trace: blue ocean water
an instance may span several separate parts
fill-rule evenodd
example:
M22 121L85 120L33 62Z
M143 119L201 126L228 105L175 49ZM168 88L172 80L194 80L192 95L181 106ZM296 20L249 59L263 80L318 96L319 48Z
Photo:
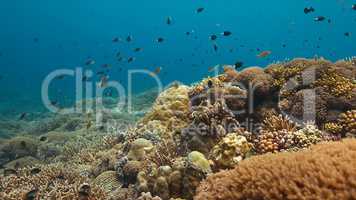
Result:
M157 0L153 1L137 0L124 1L120 0L63 0L59 1L37 0L14 0L1 2L0 11L0 112L22 112L20 110L41 108L41 85L46 75L57 69L74 69L78 67L86 67L85 63L89 58L95 60L95 64L89 67L95 72L102 70L102 65L107 64L112 65L108 74L111 80L118 80L126 89L127 85L127 70L144 69L154 70L161 66L159 77L165 85L176 80L189 84L209 75L208 68L220 64L233 64L237 61L243 62L245 66L265 66L271 62L298 57L308 57L321 56L333 61L355 55L356 49L356 11L351 9L355 1L351 0L326 0L322 1L302 0L275 0L271 1L251 0L247 1L237 0L198 0L194 1L180 0ZM54 98L59 101L74 98L75 84L74 79L70 77L52 84ZM134 92L139 92L157 86L149 76L138 76L133 79ZM272 52L268 58L257 58L258 50L263 51L267 50ZM303 9L313 7L315 11L305 15ZM220 34L224 31L230 31L233 35L225 37ZM325 21L317 22L313 19L319 16L325 17ZM119 62L116 55L119 51L125 60ZM214 34L219 37L214 43L209 37ZM172 25L166 25L167 17L172 17ZM126 62L128 57L135 57L135 61L130 63ZM155 41L160 37L165 38L161 44ZM133 38L131 42L125 41L129 34ZM120 38L124 41L112 42L114 38ZM144 48L139 52L134 52L133 48ZM200 14L195 11L199 8L205 8ZM215 43L218 48L217 52L212 48Z

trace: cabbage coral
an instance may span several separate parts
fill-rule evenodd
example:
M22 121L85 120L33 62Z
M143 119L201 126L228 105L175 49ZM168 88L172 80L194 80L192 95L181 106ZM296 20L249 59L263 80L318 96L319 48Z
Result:
M258 156L242 161L235 169L218 173L208 177L200 186L194 199L197 200L230 200L263 199L286 200L309 199L328 199L332 200L349 199L356 199L356 140L352 139L348 139L340 142L334 142L315 145L309 150L297 152L289 152L277 154L267 154L262 156Z

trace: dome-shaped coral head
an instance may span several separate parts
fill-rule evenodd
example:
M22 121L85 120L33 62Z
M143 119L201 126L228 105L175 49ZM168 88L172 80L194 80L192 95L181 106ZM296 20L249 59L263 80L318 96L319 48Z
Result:
M238 73L233 66L229 65L225 65L224 68L224 73L226 77L226 80L229 81L235 81L238 75Z

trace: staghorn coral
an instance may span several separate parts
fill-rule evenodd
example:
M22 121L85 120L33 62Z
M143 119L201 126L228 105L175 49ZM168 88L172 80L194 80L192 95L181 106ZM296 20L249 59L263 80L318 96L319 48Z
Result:
M356 136L356 110L349 110L351 111L347 111L347 112L340 115L339 123L342 127L343 131L343 135L345 136L349 136L354 137Z
M241 136L234 133L230 133L219 142L212 150L210 154L210 158L214 161L215 167L215 168L220 169L232 168L242 160L243 160L250 151L251 149L251 145L244 136Z
M197 200L230 200L263 199L287 200L298 199L328 199L332 200L347 199L356 199L356 185L355 181L356 175L356 140L352 139L348 139L340 142L334 142L316 145L309 150L298 152L274 154L269 154L255 157L242 161L235 169L215 174L211 176L201 184L194 199Z
M80 199L81 194L80 191L82 184L87 183L89 180L85 177L80 176L76 171L67 170L65 166L60 164L51 164L53 165L41 166L40 165L37 171L27 168L19 170L16 177L12 175L0 178L0 199L15 200L22 198L27 199L29 194L34 197L31 199L60 199L67 200ZM95 185L90 185L90 192L86 199L91 200L104 200L106 197L106 193Z

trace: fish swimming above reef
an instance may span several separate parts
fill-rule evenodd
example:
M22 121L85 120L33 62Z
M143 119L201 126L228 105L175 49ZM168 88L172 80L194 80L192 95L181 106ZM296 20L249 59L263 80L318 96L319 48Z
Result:
M356 10L356 4L353 4L352 7L353 10Z
M143 48L136 48L135 47L134 52L139 52L143 50Z
M164 38L160 37L159 38L158 37L156 41L159 43L160 43L164 42Z
M225 36L229 36L233 34L232 33L231 31L224 31L221 35Z
M173 21L173 19L170 15L168 18L167 16L166 23L167 25L171 25Z
M134 38L130 35L128 36L127 36L126 40L127 42L131 42L133 39Z
M321 22L325 20L326 18L323 16L317 16L319 17L315 17L314 20L314 21L319 22ZM330 20L330 22L331 22L331 21Z
M210 40L215 41L217 39L217 35L214 34L210 36Z
M25 119L27 117L28 113L24 112L22 113L21 113L18 119L21 120Z
M244 63L242 61L238 61L234 64L235 68L235 69L239 69L239 68L243 67Z
M269 56L272 52L270 51L262 51L261 53L256 56L259 58L264 58Z
M86 66L94 65L95 64L95 60L91 59L88 59L85 63Z
M315 12L315 9L312 7L307 8L309 7L305 8L304 9L304 13L307 14L314 12Z
M196 13L200 13L204 11L206 9L204 7L200 7L196 9Z

